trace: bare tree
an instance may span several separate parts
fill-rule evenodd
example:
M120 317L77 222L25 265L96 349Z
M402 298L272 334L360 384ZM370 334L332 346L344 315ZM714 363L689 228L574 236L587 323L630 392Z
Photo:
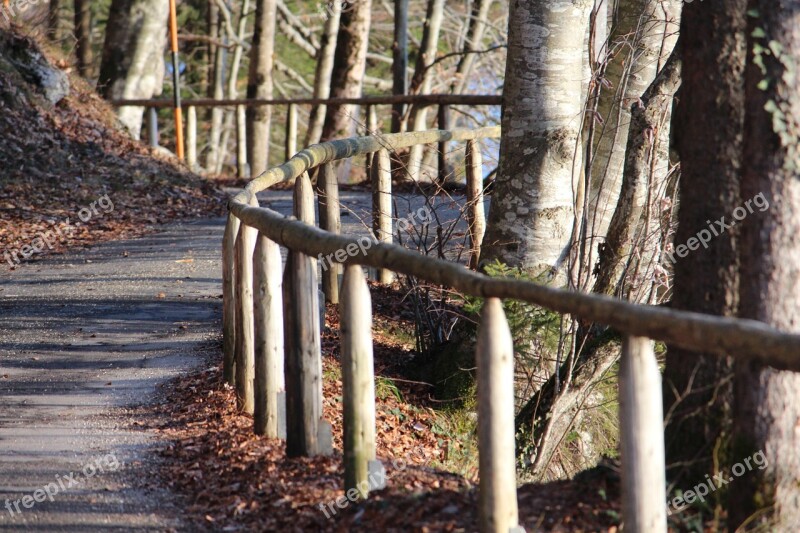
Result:
M92 44L91 40L92 22L91 3L87 0L74 0L74 31L76 43L75 51L78 71L81 76L85 78L89 78L91 74L92 60Z
M352 98L361 96L365 72L371 22L372 0L363 0L354 3L342 12L331 80L331 98ZM333 105L328 107L321 140L352 136L356 126L355 105Z
M164 65L163 54L166 44L166 31L168 15L168 3L158 0L112 0L108 20L98 83L98 89L106 99L147 99L161 93L164 75ZM140 136L143 108L138 107L123 107L118 109L118 117L136 139Z
M257 0L255 30L250 58L250 67L247 94L247 98L271 99L273 94L273 82L272 78L277 5L276 0ZM269 159L269 141L271 110L270 106L256 107L247 108L247 134L248 158L250 162L252 176L258 176L267 170Z

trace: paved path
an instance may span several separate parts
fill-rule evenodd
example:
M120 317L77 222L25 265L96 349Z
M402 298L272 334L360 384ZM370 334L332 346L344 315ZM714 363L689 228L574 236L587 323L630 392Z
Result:
M146 486L153 465L147 450L156 443L150 433L133 429L130 407L153 400L156 385L205 363L207 353L218 357L221 309L220 256L224 219L169 225L160 233L140 239L103 244L87 251L75 251L24 265L13 272L0 265L0 531L159 531L184 529L173 495ZM342 192L344 233L366 235L369 227L370 195L362 192ZM261 194L263 204L286 214L291 210L291 192ZM397 197L398 211L403 218L423 205L422 198ZM453 215L453 205L437 200L439 216Z
M168 494L149 494L143 486L149 465L142 461L152 437L145 432L127 430L125 407L151 399L158 384L204 362L203 353L217 346L220 311L219 256L222 220L168 226L165 232L141 239L105 244L85 252L57 256L10 271L3 269L0 281L0 531L107 531L120 530L163 531L180 525ZM21 497L54 482L49 491L58 493L42 502L24 500L33 507L26 510ZM124 466L114 473L116 463Z

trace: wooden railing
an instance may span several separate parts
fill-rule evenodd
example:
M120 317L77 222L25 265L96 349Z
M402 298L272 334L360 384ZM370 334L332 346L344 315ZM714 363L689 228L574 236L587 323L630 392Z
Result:
M437 124L440 129L449 129L450 106L498 106L502 104L502 95L466 95L434 94L425 95L368 96L356 98L338 98L320 99L316 98L242 99L186 99L181 102L182 107L186 109L186 161L190 168L198 168L198 158L197 108L232 108L236 110L236 136L237 172L241 178L246 176L246 155L245 109L249 107L286 107L285 122L284 155L287 160L297 152L298 118L298 110L300 106L356 105L364 107L361 122L365 127L367 134L377 131L376 106L394 106L404 104L419 109L437 105ZM174 101L165 99L133 99L129 100L115 100L110 103L117 107L130 106L147 108L146 122L149 144L154 147L159 146L159 134L157 110L175 106Z
M337 275L327 268L322 286L329 301L340 301L343 386L345 489L355 489L366 498L370 489L367 472L376 469L375 419L370 296L361 265L410 276L457 289L463 294L484 298L476 354L478 396L479 510L481 531L506 532L518 527L515 466L513 346L501 299L515 299L613 327L623 334L619 392L624 525L627 531L662 532L667 530L661 381L652 339L697 352L748 358L783 369L800 370L800 336L784 334L761 323L675 311L667 308L637 305L607 297L552 288L525 281L491 278L458 264L425 256L391 243L391 206L380 199L390 196L391 180L387 179L389 153L415 145L454 142L467 142L467 174L472 206L482 206L479 154L481 140L500 136L498 127L473 130L439 130L338 140L309 147L255 179L231 200L223 245L224 333L225 378L235 386L242 408L254 414L256 433L276 437L280 435L281 402L285 376L286 449L289 457L329 452L330 428L322 419L320 327L316 256L344 258L344 275L339 296ZM358 238L338 234L338 195L333 162L364 154L375 154L371 159L375 242L367 249ZM295 180L293 219L258 205L256 194L278 183ZM472 242L480 244L483 213L476 210L469 215ZM319 168L316 194L321 218L319 229L314 221L314 193L308 172ZM286 268L282 269L280 245L288 249Z

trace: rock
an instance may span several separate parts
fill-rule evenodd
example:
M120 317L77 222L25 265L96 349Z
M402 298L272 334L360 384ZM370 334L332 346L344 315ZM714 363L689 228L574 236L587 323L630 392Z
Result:
M19 73L25 80L41 92L46 100L54 105L70 94L70 86L67 74L55 66L50 64L33 42L13 36L8 36L0 47L2 55Z

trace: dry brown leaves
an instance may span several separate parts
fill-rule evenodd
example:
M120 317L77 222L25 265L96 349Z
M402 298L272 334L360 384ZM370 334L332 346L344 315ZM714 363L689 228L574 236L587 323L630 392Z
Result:
M396 381L402 400L393 394L376 395L378 454L388 469L388 488L370 495L368 502L349 503L341 510L334 502L343 496L341 385L338 358L338 317L334 307L329 305L323 342L324 361L324 415L334 428L335 454L330 457L287 459L283 442L254 436L251 430L252 418L237 411L233 390L222 382L220 369L216 366L171 383L160 411L168 421L157 429L171 444L163 452L164 464L162 482L186 498L189 515L197 529L265 531L475 531L477 527L477 496L475 484L457 475L433 468L445 453L430 429L433 416L425 385ZM565 482L523 486L519 492L520 516L529 531L614 531L618 510L617 483L602 478L588 482ZM372 286L375 322L409 327L399 292ZM407 364L411 354L405 346L387 344L376 327L376 374L397 377L403 363Z

